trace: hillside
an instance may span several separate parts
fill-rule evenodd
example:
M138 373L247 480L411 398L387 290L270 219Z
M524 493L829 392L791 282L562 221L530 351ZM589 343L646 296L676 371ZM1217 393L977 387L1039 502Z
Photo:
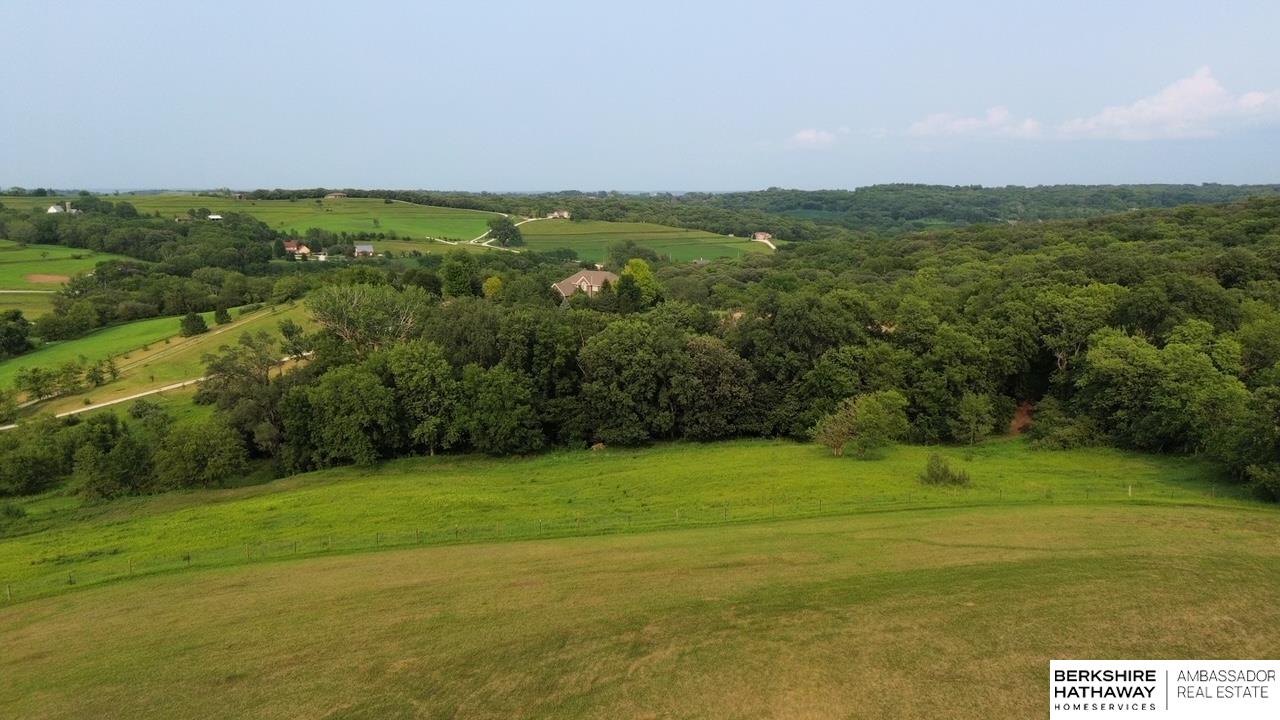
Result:
M690 230L645 223L605 222L601 221L539 220L521 225L520 229L530 250L545 251L567 248L574 250L582 260L602 262L606 259L609 247L615 243L630 241L676 261L739 257L745 254L769 252L769 248L762 243L696 230Z
M74 509L57 497L30 501L21 534L0 540L0 577L17 597L0 611L0 628L11 649L0 660L0 704L24 716L287 716L404 717L438 714L583 717L651 712L719 717L803 709L926 717L1033 716L1040 708L1046 659L1065 655L1267 657L1280 652L1280 616L1269 597L1280 578L1280 513L1220 497L1197 464L1108 451L1029 452L1021 442L1000 441L951 455L975 475L973 489L922 491L913 474L927 451L898 447L882 462L834 458L815 447L767 442L665 446L650 450L563 453L526 460L451 459L402 461L371 471L330 471L249 488L172 494ZM999 691L956 702L956 691L993 675L1003 678ZM891 699L911 692L910 709Z

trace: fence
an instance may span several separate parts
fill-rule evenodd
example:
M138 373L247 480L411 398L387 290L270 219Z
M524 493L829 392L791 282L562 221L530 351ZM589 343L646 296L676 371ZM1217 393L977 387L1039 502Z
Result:
M1245 500L1236 487L1227 495L1214 486L1205 491L1163 487L1101 485L1083 488L978 489L922 486L909 491L866 494L853 498L761 496L697 504L645 507L599 515L565 514L516 519L496 517L490 522L451 523L446 517L423 517L419 526L372 527L366 532L333 532L330 528L305 530L281 537L209 546L196 543L179 551L129 552L104 547L69 556L32 559L28 568L49 567L9 579L0 577L3 588L0 604L9 604L122 579L199 568L211 568L285 559L347 554L387 549L514 540L531 540L641 532L679 528L710 528L768 521L834 517L912 509L974 508L983 506L1111 504L1211 504L1216 507L1264 507L1262 503Z

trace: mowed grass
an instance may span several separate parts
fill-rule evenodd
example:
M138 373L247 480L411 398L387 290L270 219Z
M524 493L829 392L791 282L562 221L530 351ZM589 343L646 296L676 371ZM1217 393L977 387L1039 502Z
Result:
M338 233L392 233L419 239L434 237L469 240L487 232L487 223L496 213L444 207L427 206L395 201L386 204L382 199L364 198L277 200L238 200L228 197L199 196L187 193L105 196L108 201L132 203L142 214L158 214L169 219L186 214L190 210L202 208L221 214L236 212L252 215L276 230L303 233L311 227ZM0 198L6 206L45 208L53 201L47 198Z
M725 257L738 257L746 253L771 252L764 244L697 230L691 230L644 223L618 223L598 221L533 220L519 227L530 250L545 251L566 248L574 249L582 260L605 261L610 246L615 243L630 240L677 261L687 261Z
M0 290L56 290L68 279L82 272L92 270L97 263L112 259L121 259L122 256L54 245L21 245L8 240L0 240ZM0 295L0 304L8 300Z
M816 446L779 441L741 441L708 445L672 444L644 450L564 451L516 460L455 457L404 459L369 469L343 468L307 474L244 488L173 493L86 506L46 497L25 501L28 517L9 526L7 539L0 540L0 582L10 583L21 598L57 593L125 575L242 563L273 557L358 551L408 544L437 544L611 533L931 507L1002 505L1185 503L1254 507L1226 487L1213 485L1213 468L1196 462L1104 450L1034 452L1016 439L942 452L974 476L973 486L962 490L926 488L915 479L933 449L900 445L875 462L833 457Z
M221 346L235 344L242 333L264 331L279 340L278 324L288 318L310 330L312 322L302 303L260 309L242 316L233 315L233 321L225 325L215 325L211 318L206 318L210 328L208 332L190 337L182 337L177 334L177 319L171 319L173 330L171 336L151 344L144 350L137 346L117 356L118 379L80 393L48 400L30 408L27 414L64 412L88 405L109 402L141 392L201 377L205 371L203 355L217 352Z
M33 291L29 292L6 292L0 293L0 311L11 310L20 310L28 320L33 320L52 311L54 293L43 291Z
M1044 506L920 510L626 535L431 548L288 561L140 579L1 609L0 706L16 718L97 718L758 717L1026 718L1046 715L1045 677L1051 658L1230 658L1279 656L1280 514L1215 508L1140 505Z
M32 352L0 362L0 387L9 387L20 370L27 367L55 368L69 361L83 359L89 362L95 362L131 351L178 335L180 317L170 316L135 321L98 329L82 337L71 340L52 342ZM203 314L206 322L213 326L213 312Z

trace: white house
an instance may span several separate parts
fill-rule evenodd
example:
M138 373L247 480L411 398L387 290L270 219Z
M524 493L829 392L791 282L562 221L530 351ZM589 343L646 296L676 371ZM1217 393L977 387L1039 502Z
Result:
M207 216L207 220L212 221L221 221L224 217L219 214L211 214Z
M571 214L569 210L565 209L558 209L548 213L545 217L545 219L571 219Z
M354 253L355 257L372 257L375 253L373 246L370 244L356 244L354 247Z

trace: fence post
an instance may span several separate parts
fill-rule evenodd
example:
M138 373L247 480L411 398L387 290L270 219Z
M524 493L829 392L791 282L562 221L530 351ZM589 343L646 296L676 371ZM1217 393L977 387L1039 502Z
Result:
M1130 483L1128 486L1128 497L1132 499L1132 486Z
M6 583L6 601L11 603L12 597L10 584Z

